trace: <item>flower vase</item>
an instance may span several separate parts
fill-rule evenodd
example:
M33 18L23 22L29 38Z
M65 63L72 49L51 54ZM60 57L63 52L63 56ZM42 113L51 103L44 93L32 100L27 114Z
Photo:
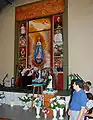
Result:
M3 99L0 99L0 107L2 105L1 100Z
M36 107L36 118L40 118L40 107Z
M14 105L14 100L11 100L10 105L12 108Z
M28 110L29 109L26 103L23 108L23 110Z
M63 114L63 112L64 108L60 108L59 111L60 116L59 119L62 120L64 119Z
M51 120L57 120L57 110L55 109L53 109L53 119Z
M47 118L47 114L44 114L44 118L46 119Z

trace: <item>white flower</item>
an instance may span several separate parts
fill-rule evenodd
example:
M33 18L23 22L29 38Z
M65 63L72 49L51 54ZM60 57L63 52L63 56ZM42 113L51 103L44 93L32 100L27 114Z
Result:
M50 100L51 102L55 100L57 98L51 98Z
M56 101L55 103L54 101L54 105L57 105Z
M52 98L52 100L55 100L57 98Z
M60 96L55 97L57 98L58 101L60 98Z
M51 107L53 107L54 106L51 102Z
M56 108L57 112L59 109L57 106Z
M59 100L59 104L65 104L65 101L63 100Z
M57 109L61 108L64 108L66 103L65 104L65 100L61 97L59 96L55 96L57 97L50 99L50 108L55 109L59 110Z
M27 95L26 97L25 95L25 99L28 99Z

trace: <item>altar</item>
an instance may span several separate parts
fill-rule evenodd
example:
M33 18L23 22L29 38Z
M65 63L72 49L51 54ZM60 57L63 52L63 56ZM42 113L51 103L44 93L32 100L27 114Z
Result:
M6 91L2 90L0 90L0 94L3 93L4 93L5 97L2 99L0 101L1 104L6 104L11 106L11 102L13 105L13 106L18 105L19 106L23 106L22 100L21 102L19 99L19 97L25 96L25 95L27 92L26 91L22 92L23 91L18 92L17 89L13 89L13 91L11 88L7 88ZM61 94L62 98L63 96L65 98L66 104L66 111L67 109L69 104L70 96L70 95L65 93L64 91L62 96ZM33 93L29 92L29 96L32 96L32 94ZM32 100L29 104L29 107L31 107L31 104ZM34 94L34 97L38 96L36 95L38 94ZM58 96L60 96L61 95L56 94ZM45 100L46 103L48 101ZM11 91L8 90L11 89ZM44 95L45 94L41 95L44 96ZM50 96L51 96L51 95L47 95ZM46 105L47 103L44 104ZM45 96L46 98L46 95ZM52 97L53 97L54 96L52 96ZM50 114L51 114L51 113L50 112Z

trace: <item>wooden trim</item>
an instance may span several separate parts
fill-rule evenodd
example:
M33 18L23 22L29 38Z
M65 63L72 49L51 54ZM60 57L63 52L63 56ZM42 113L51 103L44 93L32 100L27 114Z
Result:
M46 0L39 2L31 4L18 7L16 7L16 21L19 21L32 19L41 17L48 16L55 14L62 13L64 12L64 0L47 0L45 1Z

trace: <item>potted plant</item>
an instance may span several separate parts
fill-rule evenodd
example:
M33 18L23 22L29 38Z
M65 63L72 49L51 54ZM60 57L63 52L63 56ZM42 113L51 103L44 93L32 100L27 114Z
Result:
M31 96L28 95L30 94L26 93L25 96L18 97L20 101L24 103L24 108L23 109L25 110L29 109L28 104L30 101L31 103Z
M50 106L49 106L53 111L53 116L54 116L53 120L57 120L56 115L57 117L57 111L59 110L60 111L60 115L59 119L63 119L63 109L65 108L66 104L65 99L64 101L63 97L57 96L51 99L50 100Z
M4 98L5 98L4 92L0 93L0 101ZM1 102L0 104L1 106Z

